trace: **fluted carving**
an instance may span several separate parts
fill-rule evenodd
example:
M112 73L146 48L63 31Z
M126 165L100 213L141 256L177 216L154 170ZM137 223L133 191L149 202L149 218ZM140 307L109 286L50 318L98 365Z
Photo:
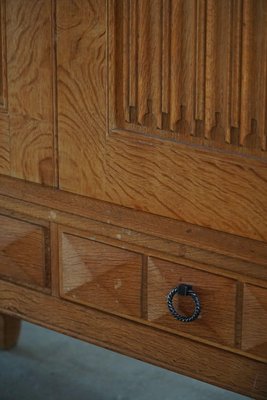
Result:
M121 77L122 83L115 79L116 84L111 100L114 104L113 128L119 128L146 134L203 145L266 155L266 145L267 125L266 121L267 61L267 0L129 0L119 1L110 1L115 29L111 30L116 37L111 38L116 47L116 55L111 61L116 72L116 77ZM123 107L120 101L123 97Z

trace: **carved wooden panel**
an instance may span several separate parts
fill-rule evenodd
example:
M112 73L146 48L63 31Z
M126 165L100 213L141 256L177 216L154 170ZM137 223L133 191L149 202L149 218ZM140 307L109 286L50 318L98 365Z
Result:
M178 332L184 332L195 336L205 338L217 342L233 346L235 342L235 311L236 285L234 280L218 276L202 271L197 270L155 258L149 258L148 267L148 320L169 328L173 329ZM200 299L202 310L199 318L191 323L183 323L174 319L167 307L166 298L170 290L182 283L191 284L198 295ZM174 301L175 306L183 315L191 315L194 310L194 305L192 299L188 297L175 296Z
M242 344L242 349L249 352L265 357L267 357L267 291L266 289L250 285L246 285L244 291L243 327Z
M115 247L94 241L68 234L63 234L61 251L62 275L61 291L63 296L78 302L91 305L105 309L105 310L118 312L126 315L137 316L141 316L141 267L142 259L141 255Z
M49 286L48 278L49 276L49 271L45 270L47 269L45 253L45 242L46 234L44 228L39 226L4 216L0 215L0 222L1 226L0 235L0 277L14 281L19 283L42 287Z
M267 98L267 2L263 0L150 0L143 1L130 0L115 0L110 2L110 28L111 98L110 103L111 127L173 140L226 149L230 151L245 152L266 156L267 116L266 112Z
M53 3L45 0L38 1L34 0L1 0L0 5L0 149L0 173L27 180L48 185L56 184L56 146L54 138L54 82L53 37L54 15Z
M138 104L150 89L152 78L142 80L143 69L151 68L151 46L145 50L135 48L133 39L131 60L136 56L138 66L140 50L145 64L137 74L130 74L132 84L126 88L124 75L129 70L123 66L128 65L132 72L135 63L125 64L127 51L122 49L124 35L123 31L135 25L133 20L130 25L124 23L124 14L130 5L129 19L134 18L135 6L142 7L141 20L146 18L143 8L147 6L150 17L157 10L149 0L137 2L94 0L69 0L67 6L65 0L57 0L56 5L57 36L58 122L59 156L59 185L60 189L133 208L226 232L261 240L266 239L267 170L264 156L265 152L259 148L230 144L220 140L217 135L215 139L179 133L174 131L154 128L150 122L148 128L143 123L127 122L128 115L123 105L124 93L129 91ZM182 105L187 101L199 107L196 122L190 125L204 126L205 121L199 119L207 107L206 89L198 92L197 100L190 95L190 61L183 66L183 73L178 81L184 86ZM216 11L216 26L225 26L225 16L229 1L205 3L204 12L206 17L206 4L214 4ZM173 74L173 80L167 79L170 94L164 97L174 113L173 98L178 93L174 89L177 74ZM191 12L195 13L195 2L188 1L184 2L172 2L171 6L183 4L184 13L191 22ZM263 14L253 16L260 4L265 8L265 4L260 0L251 11L254 25L262 26ZM226 100L221 101L217 99L215 112L224 113ZM259 27L260 34L255 36L254 42L265 43L264 31ZM206 68L198 68L197 82L207 83L205 76L201 79L201 73L206 73ZM217 74L225 72L216 55ZM158 89L160 81L154 78L157 73L153 70L153 88ZM183 26L182 32L190 31L195 25L190 23ZM192 52L189 40L182 53ZM165 29L176 26L176 18L172 25L165 24ZM252 44L251 49L253 55L258 47ZM218 77L218 85L223 86L223 79ZM253 102L258 94L252 89ZM154 47L159 45L159 40L153 40ZM247 156L240 156L239 152L248 152ZM223 52L224 46L218 46L218 51ZM255 113L264 108L256 106ZM143 32L145 24L138 25ZM191 92L196 96L195 85ZM164 2L162 10L170 3ZM197 53L200 60L204 53ZM260 67L253 64L254 71ZM157 98L154 92L149 97ZM162 119L168 122L169 115ZM212 151L214 146L221 151ZM158 25L153 21L153 29ZM139 43L143 42L139 33ZM222 41L220 34L217 43ZM189 114L184 110L187 120ZM224 64L228 57L223 57ZM213 100L209 103L214 108ZM137 108L130 113L137 113Z

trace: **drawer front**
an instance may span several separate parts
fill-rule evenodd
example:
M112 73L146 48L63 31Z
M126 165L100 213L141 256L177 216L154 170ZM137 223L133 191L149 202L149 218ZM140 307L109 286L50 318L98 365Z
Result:
M256 354L267 359L267 289L262 288L251 285L245 285L244 292L243 312L243 316L242 343L242 349L249 352Z
M235 344L235 314L236 292L236 284L234 280L212 274L155 258L149 258L148 265L148 319L153 322L175 330L178 332L183 332L231 346ZM169 292L181 283L189 284L193 286L193 290L197 293L201 303L201 312L199 316L195 321L188 323L178 321L172 316L167 307L167 303L166 299ZM176 309L183 315L191 315L194 310L194 303L191 296L174 295L173 302Z
M61 244L62 253L61 260L62 277L61 286L61 295L83 304L94 306L109 311L137 317L141 317L141 274L142 256L136 253L95 241L65 233L63 232Z
M0 215L0 222L1 226L0 235L0 277L2 278L11 280L21 284L43 287L49 286L49 272L46 264L45 247L45 239L47 235L45 228L37 225L12 218Z

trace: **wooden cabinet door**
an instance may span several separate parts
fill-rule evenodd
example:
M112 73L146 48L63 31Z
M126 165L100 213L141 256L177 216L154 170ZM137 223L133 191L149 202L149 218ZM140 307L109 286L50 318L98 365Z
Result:
M72 1L58 0L56 4L57 50L59 165L60 188L69 191L199 225L260 240L267 240L267 178L266 125L267 0L109 0L80 0Z
M48 185L56 185L56 160L54 143L53 78L53 56L52 13L51 2L45 0L41 1L31 0L0 0L0 174L6 175Z

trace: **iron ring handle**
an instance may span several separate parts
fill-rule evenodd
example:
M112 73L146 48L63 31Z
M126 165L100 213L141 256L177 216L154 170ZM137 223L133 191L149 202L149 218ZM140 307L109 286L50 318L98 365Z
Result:
M167 297L167 305L170 312L173 316L176 319L182 322L188 323L191 322L195 320L199 317L201 310L201 306L199 298L195 292L193 290L191 285L183 284L180 285L171 290ZM195 304L195 308L193 314L190 316L185 316L178 313L173 304L173 298L175 295L190 296L193 300Z

